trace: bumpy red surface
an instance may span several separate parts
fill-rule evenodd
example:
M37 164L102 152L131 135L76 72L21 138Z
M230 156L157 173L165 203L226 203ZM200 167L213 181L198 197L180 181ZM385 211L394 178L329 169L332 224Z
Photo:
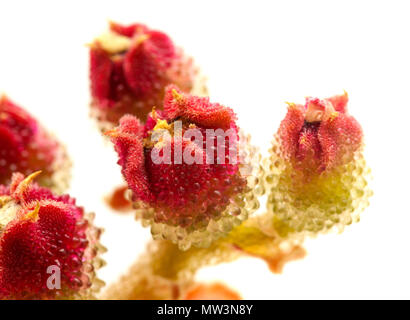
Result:
M86 262L93 257L85 253L88 243L86 233L89 224L84 218L83 208L76 206L75 200L66 195L62 196L57 196L47 189L40 187L36 184L25 185L21 174L14 174L11 187L0 186L0 195L9 196L13 205L18 208L15 218L8 223L0 235L0 299L52 299L58 297L68 298L80 290L85 288L91 284L84 269ZM47 280L51 274L47 273L47 268L51 266L58 266L61 271L61 290L50 290L47 286ZM37 210L36 214L32 213Z
M295 167L313 172L321 172L332 169L336 166L346 163L352 159L354 152L362 145L362 131L360 126L356 120L351 116L347 114L347 107L348 97L346 93L345 94L332 97L327 99L321 100L317 98L307 98L305 105L290 104L288 108L288 112L281 124L278 133L281 140L281 145L283 154L286 158L294 163Z
M191 60L186 58L180 49L177 49L171 39L164 33L149 28L141 24L133 24L129 26L125 26L115 23L110 23L110 31L131 39L130 47L124 52L111 53L104 50L98 40L93 43L90 50L90 69L91 91L93 102L92 106L98 108L101 120L111 122L116 125L121 116L128 113L133 114L144 121L147 115L153 106L162 107L162 102L165 86L171 83L176 83L185 91L190 91L193 85L195 71Z
M49 136L41 126L30 114L3 95L0 99L0 184L9 184L12 173L17 171L26 174L39 170L43 170L43 177L53 174L53 166L59 146L56 140Z
M144 201L150 201L152 197L149 187L148 179L146 173L144 161L144 150L141 132L142 127L140 121L136 118L130 115L125 115L120 121L120 126L118 130L114 130L107 132L115 142L114 147L119 156L118 164L122 167L122 173L126 180L130 189L133 190L135 196Z
M119 157L118 163L122 168L123 175L134 195L135 199L142 201L163 212L163 216L157 218L166 223L170 219L181 217L193 218L203 215L216 215L224 209L234 195L241 192L246 184L246 180L238 173L238 164L227 161L223 164L217 161L217 151L212 154L214 163L207 162L206 144L205 133L207 129L231 129L231 141L225 138L225 151L223 155L229 160L229 147L238 148L238 129L234 121L235 116L232 110L221 105L212 103L207 99L198 98L184 93L174 86L169 86L166 93L165 109L163 113L154 111L148 118L143 131L139 121L134 117L126 116L121 119L119 127L106 133L111 137ZM182 135L188 130L194 128L199 130L204 137L203 144L173 135L174 125L177 119L182 121ZM167 128L171 137L156 143L150 141L155 125L162 125ZM185 154L197 155L202 159L202 163L187 164L184 160L180 163L175 161L176 154ZM152 157L153 151L162 157L166 146L170 147L171 154L170 163L155 164ZM214 136L210 141L211 146L216 147L217 140ZM173 97L178 101L173 101ZM172 108L177 104L177 108Z
M111 84L111 77L114 67L114 66L110 59L109 54L104 51L98 44L90 52L90 67L91 89L92 96L98 101L100 107L103 108L108 107L114 103L110 98L113 96Z
M171 85L166 88L166 94L164 100L164 110L165 114L168 119L175 119L180 117L202 126L212 128L228 129L233 126L236 119L235 113L231 109L217 103L211 103L208 97L199 97L187 94L184 95L175 85Z

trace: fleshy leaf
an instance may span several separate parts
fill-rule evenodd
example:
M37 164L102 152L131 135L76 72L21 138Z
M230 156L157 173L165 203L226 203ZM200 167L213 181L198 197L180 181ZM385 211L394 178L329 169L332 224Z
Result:
M281 122L278 134L282 142L282 149L285 156L290 159L296 156L298 149L299 138L300 132L304 124L304 115L303 106L294 104L289 104L288 109L286 116L282 122Z
M97 46L90 50L90 70L91 92L93 96L97 99L99 104L105 107L110 104L110 79L113 68L113 65L108 54L103 50Z
M322 163L323 169L329 169L337 165L349 162L353 159L354 152L361 146L363 135L361 127L357 121L352 116L341 113L336 113L334 116L323 122L320 127L318 132L318 136L322 149Z
M119 157L118 163L122 168L122 173L130 188L138 199L146 201L151 201L151 193L149 189L148 179L146 175L144 153L143 146L141 138L124 130L130 130L128 126L129 121L124 121L124 127L121 126L117 129L106 132L106 135L110 136ZM134 123L139 124L138 120L136 118Z
M156 83L158 83L160 80L157 70L157 65L154 56L148 53L142 43L136 43L126 54L124 58L123 70L129 86L137 96L147 94L153 90Z

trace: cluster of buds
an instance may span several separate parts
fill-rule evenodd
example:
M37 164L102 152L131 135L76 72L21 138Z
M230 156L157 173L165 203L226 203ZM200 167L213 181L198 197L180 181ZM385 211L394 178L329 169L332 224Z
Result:
M211 103L209 99L185 94L172 84L166 88L163 111L152 110L144 126L136 117L128 115L121 118L119 127L105 133L112 139L119 158L119 164L132 195L133 202L145 224L150 225L154 239L168 239L178 244L181 249L187 249L192 245L206 247L214 240L226 234L235 226L239 224L260 206L256 195L264 192L259 183L260 170L258 153L249 143L249 138L240 133L236 123L236 116L231 109L217 103Z
M238 294L220 285L199 285L194 280L195 271L204 266L231 261L243 255L262 258L273 272L280 272L285 262L303 257L306 251L298 244L287 239L303 239L307 233L314 234L334 228L340 230L358 219L372 193L368 185L369 170L363 156L363 134L360 125L347 111L348 95L344 94L325 99L307 97L304 105L289 103L287 114L277 133L264 169L260 164L259 151L250 144L250 137L243 134L236 122L237 118L232 109L199 96L207 93L197 69L190 58L165 34L141 24L123 25L111 22L109 31L94 40L90 47L91 112L114 144L126 187L117 189L110 201L111 206L125 211L133 207L144 226L150 226L154 241L148 247L147 253L131 268L130 272L108 291L108 298L144 299L151 298L181 299L216 298L240 299ZM99 242L101 230L93 225L93 214L87 214L69 195L58 195L52 192L64 190L68 184L70 162L62 145L27 112L3 96L0 100L0 299L93 299L104 283L96 277L95 271L105 263L98 255L106 250ZM258 197L265 192L268 188L267 214L249 218L259 207ZM38 184L32 181L38 176Z
M357 121L347 113L348 94L344 93L327 99L307 98L304 105L289 103L287 115L282 122L273 142L267 170L266 181L270 190L268 200L268 209L273 215L273 223L281 236L285 237L289 234L300 234L305 231L315 233L335 227L340 230L346 225L359 220L359 214L368 204L368 198L372 193L368 185L369 170L362 155L363 139L362 129Z
M185 251L168 241L153 241L148 247L147 253L130 269L129 273L107 290L106 297L110 299L142 299L146 298L165 299L186 299L198 297L194 279L195 274L201 267L232 261L244 255L263 259L268 265L271 271L278 273L288 261L303 258L305 253L298 240L303 240L305 234L314 234L334 227L341 230L346 225L358 220L359 214L368 204L368 199L372 193L368 185L369 170L363 158L363 136L361 127L353 117L347 114L347 93L322 100L315 98L307 98L305 105L289 104L288 112L277 133L267 164L265 180L269 193L267 204L268 212L248 219L206 247L192 247ZM114 139L123 169L128 167L124 173L127 181L127 174L135 173L137 166L124 166L127 162L125 156L142 159L146 153L147 136L153 134L154 129L165 128L170 131L172 122L167 117L156 114L145 126L137 126L131 122L122 121L120 128L110 132ZM179 111L177 118L192 117L203 121L202 115L195 106L206 105L191 97L171 91L166 102L165 115L183 106L183 111ZM144 150L139 156L134 152L130 152L131 137L136 134L146 138L140 140ZM138 190L151 190L148 184L139 182L134 186L139 186ZM161 168L165 178L161 182L169 183L166 168ZM147 177L145 181L149 183L152 175L146 173L138 177ZM208 107L209 110L219 110L218 106ZM219 114L218 119L228 118ZM224 127L223 122L219 122L218 126ZM148 170L152 165L144 165ZM134 134L126 136L126 132Z
M66 189L68 185L69 173L71 164L63 146L50 134L26 111L12 102L5 96L0 97L0 184L10 184L12 172L20 172L27 175L35 171L41 170L43 173L38 181L40 185L51 188L55 191L61 191Z
M19 173L14 173L10 186L0 185L0 299L91 299L104 283L95 277L95 270L102 266L104 262L97 256L105 250L99 243L101 230L93 226L93 215L85 213L83 208L76 205L75 200L67 195L56 195L46 188L39 186L31 181L41 172L37 172L26 177Z
M132 114L144 121L154 105L161 109L164 95L164 88L170 84L176 84L184 91L202 93L206 91L197 70L193 64L192 58L186 56L180 48L175 46L172 40L164 33L150 29L146 26L141 24L133 24L129 26L125 26L110 22L110 30L93 41L90 50L90 71L92 102L91 104L92 114L98 121L101 126L107 128L118 124L119 119L126 114Z

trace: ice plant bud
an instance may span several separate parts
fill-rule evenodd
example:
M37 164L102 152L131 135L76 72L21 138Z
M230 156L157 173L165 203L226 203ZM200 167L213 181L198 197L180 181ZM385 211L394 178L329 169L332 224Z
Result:
M90 73L92 101L91 105L94 115L102 126L111 127L118 124L118 120L125 114L132 114L144 121L154 105L161 109L164 95L164 88L171 83L178 85L185 92L199 91L196 93L202 93L206 91L201 83L201 80L191 58L187 57L180 48L175 46L172 40L164 33L149 28L141 24L135 24L128 26L123 26L116 23L111 23L109 32L95 39L90 48Z
M37 181L40 185L51 188L57 191L61 191L67 188L69 177L70 162L63 146L39 124L39 122L23 109L12 102L5 95L0 98L0 184L10 184L12 172L20 172L27 175L35 171L42 170L42 174Z
M363 144L363 134L359 123L347 113L348 95L344 93L327 99L307 98L305 105L289 103L287 115L281 124L274 141L268 165L266 180L270 188L270 194L268 200L268 207L273 215L273 222L282 236L303 231L310 231L314 233L331 228L336 225L340 228L351 223L359 220L359 214L368 204L368 198L371 194L367 181L369 170L366 165L362 154Z
M129 115L122 117L119 127L105 133L111 137L119 157L118 163L122 168L122 173L131 191L135 206L146 223L152 226L151 230L155 239L169 239L185 250L193 244L197 246L208 246L212 240L228 232L258 207L258 201L255 196L255 192L263 192L260 186L253 190L258 184L258 153L249 146L249 138L244 138L239 132L236 122L236 116L231 109L217 103L211 103L208 98L198 97L183 93L173 84L166 89L163 112L152 111L144 126L138 119ZM248 160L253 156L255 162Z
M93 226L93 215L85 213L83 208L76 205L75 200L67 195L57 196L48 189L37 185L31 181L40 173L36 172L26 178L20 173L15 173L10 186L0 185L0 299L87 299L92 298L97 290L102 286L103 282L95 277L95 270L104 263L97 255L105 250L98 242L101 230Z

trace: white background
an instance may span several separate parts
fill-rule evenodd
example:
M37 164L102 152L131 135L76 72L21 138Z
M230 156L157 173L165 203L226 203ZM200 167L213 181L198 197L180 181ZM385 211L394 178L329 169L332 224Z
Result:
M235 108L244 129L252 134L254 141L266 155L271 139L286 111L285 101L302 102L307 94L322 97L347 91L350 97L349 110L363 126L366 143L366 155L374 176L373 187L375 194L360 223L349 228L341 235L327 235L305 242L309 254L304 260L288 263L282 275L272 275L262 261L248 258L229 264L204 269L197 275L200 279L212 281L222 279L246 298L410 298L410 282L409 233L410 221L409 168L410 48L409 44L410 14L406 1L186 1L25 1L0 1L0 89L37 117L66 144L74 162L73 177L70 192L86 210L97 212L97 223L106 229L102 241L109 250L105 257L108 263L99 276L108 282L114 281L143 250L150 236L130 215L118 215L108 210L101 198L122 181L111 144L103 141L95 125L88 117L88 52L85 44L105 30L109 19L120 22L142 22L167 33L192 56L208 78L211 99Z

